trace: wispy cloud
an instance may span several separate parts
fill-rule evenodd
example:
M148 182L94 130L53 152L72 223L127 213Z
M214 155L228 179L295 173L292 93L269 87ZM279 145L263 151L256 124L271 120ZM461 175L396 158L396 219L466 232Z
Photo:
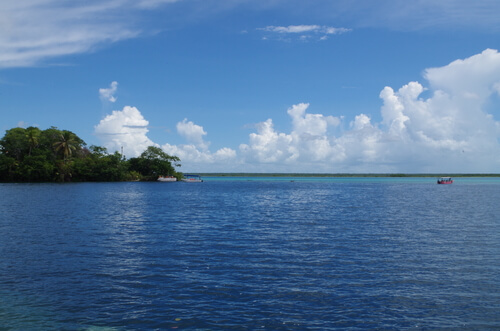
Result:
M291 25L287 26L268 26L264 28L258 28L257 30L266 32L264 39L275 38L279 40L286 40L281 36L286 35L294 35L298 36L300 40L305 40L313 36L317 37L318 40L326 40L329 35L335 35L345 33L351 31L351 29L345 28L340 28L327 26L313 25Z
M117 98L115 96L116 91L117 93L118 84L115 80L110 84L110 88L100 88L99 90L99 94L101 101L108 101L113 103L116 102Z
M301 17L311 22L342 22L342 25L355 29L368 27L385 28L396 30L420 30L424 29L455 30L467 30L500 31L500 2L495 0L424 0L412 1L390 0L316 0L312 1L296 0L228 0L228 2L250 6L258 9L272 9L281 13L289 14L293 17Z
M141 30L135 26L131 17L142 10L156 7L162 4L176 2L175 0L144 0L140 1L122 0L91 0L83 2L71 2L52 0L25 0L21 1L7 0L0 2L0 68L17 67L25 67L38 65L49 59L65 55L76 54L91 51L101 45L136 37L141 34Z
M325 26L313 25L291 25L287 26L270 26L260 29L268 32L287 33L306 33L310 32L328 34L340 34L346 32L351 31L351 29L343 28L338 28Z
M175 11L175 22L208 20L235 12L249 7L256 11L274 10L283 13L283 17L290 13L296 18L299 12L305 21L341 21L351 28L318 25L299 25L277 26L271 25L258 30L264 34L262 39L293 40L325 40L332 36L348 32L353 28L370 27L411 30L422 29L478 29L498 31L500 27L500 2L492 0L479 0L475 1L463 0L421 0L412 2L396 0L382 0L378 1L366 0L315 0L313 6L310 1L293 0L112 0L65 1L54 0L2 0L0 4L0 68L27 67L50 63L49 60L63 56L94 51L100 47L116 42L140 36L146 33L151 22L145 23L144 14L165 6L172 6L178 2L183 4L182 11ZM163 24L170 20L164 19Z
M500 27L500 17L498 13L500 9L500 2L493 0L442 0L438 1L432 0L407 1L395 0L381 0L377 1L367 0L339 0L335 1L319 0L314 3L315 8L319 8L315 12L318 17L340 20L350 23L350 26L355 28L366 27L388 28L396 30L420 30L425 29L460 30L493 30L498 31ZM297 10L311 11L311 7L303 4L296 3Z

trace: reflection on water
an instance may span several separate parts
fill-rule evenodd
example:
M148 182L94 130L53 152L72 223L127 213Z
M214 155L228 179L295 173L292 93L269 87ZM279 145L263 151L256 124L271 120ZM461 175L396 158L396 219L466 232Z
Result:
M443 186L424 181L406 182L378 181L207 181L200 185L151 183L108 183L53 185L0 184L0 319L6 329L171 329L274 329L291 330L346 328L358 329L447 328L489 329L498 325L500 232L499 207L496 200L500 192L500 185L469 182L462 185Z

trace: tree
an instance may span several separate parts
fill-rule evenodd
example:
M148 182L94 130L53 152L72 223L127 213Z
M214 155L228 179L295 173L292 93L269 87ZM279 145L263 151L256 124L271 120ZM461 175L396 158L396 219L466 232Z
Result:
M35 127L26 128L14 128L6 131L5 136L0 139L0 181L24 182L59 181L116 181L145 179L156 180L159 175L174 176L181 176L175 170L173 165L180 166L178 157L169 155L157 147L150 146L139 157L126 160L118 151L110 155L104 147L95 146L85 147L85 142L72 132L51 127L45 130L41 130Z
M37 154L44 154L50 162L55 163L57 159L58 155L54 146L55 143L59 141L62 131L53 126L42 131L40 136L39 143L37 150Z
M20 164L18 172L18 177L24 181L35 182L43 182L52 181L55 169L54 164L50 162L48 162L45 155L29 155L24 158L22 163Z
M19 163L15 158L11 157L8 156L4 154L0 154L0 181L14 181L16 180L16 176L17 170Z
M29 150L28 152L28 156L31 156L33 149L37 148L39 144L39 142L41 135L41 131L39 128L33 127L27 127L25 135L28 141Z
M175 166L179 166L180 159L175 156L171 156L163 151L160 147L150 146L137 158L132 158L129 160L130 166L129 170L138 172L148 180L156 180L160 175L169 176L179 176L171 162L175 162Z
M58 141L54 142L53 145L55 149L56 153L61 153L63 156L63 160L66 161L70 158L73 152L74 151L81 147L83 141L79 138L73 133L69 131L63 130L59 136Z
M62 155L62 161L57 161L56 164L60 181L70 181L72 177L72 171L73 165L71 159L73 152L82 149L82 145L86 143L70 131L65 130L61 131L57 140L53 144L56 155Z
M3 154L9 157L13 157L16 161L21 161L28 152L29 146L28 139L26 135L26 129L22 128L12 128L14 129L7 130L5 136L0 140L1 150Z

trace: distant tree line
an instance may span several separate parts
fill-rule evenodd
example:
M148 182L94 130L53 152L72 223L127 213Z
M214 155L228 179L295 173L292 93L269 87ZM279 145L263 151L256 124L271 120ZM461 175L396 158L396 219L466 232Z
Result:
M178 157L169 155L160 148L152 146L148 147L140 156L128 159L118 152L111 154L104 147L94 146L87 147L85 142L71 131L58 129L54 127L44 130L34 127L14 128L7 130L4 136L0 141L0 182L55 182L114 181L149 180L156 180L160 175L182 177L181 173L176 172L174 166L180 166Z

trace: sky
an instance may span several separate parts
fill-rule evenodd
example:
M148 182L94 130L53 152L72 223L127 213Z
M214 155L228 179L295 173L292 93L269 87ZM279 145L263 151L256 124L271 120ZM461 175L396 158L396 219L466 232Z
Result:
M496 0L376 0L74 0L3 0L0 4L0 132L16 127L36 126L43 130L53 126L74 132L89 145L105 146L110 153L122 150L126 158L135 157L152 145L180 158L183 172L370 173L500 173L500 3Z

